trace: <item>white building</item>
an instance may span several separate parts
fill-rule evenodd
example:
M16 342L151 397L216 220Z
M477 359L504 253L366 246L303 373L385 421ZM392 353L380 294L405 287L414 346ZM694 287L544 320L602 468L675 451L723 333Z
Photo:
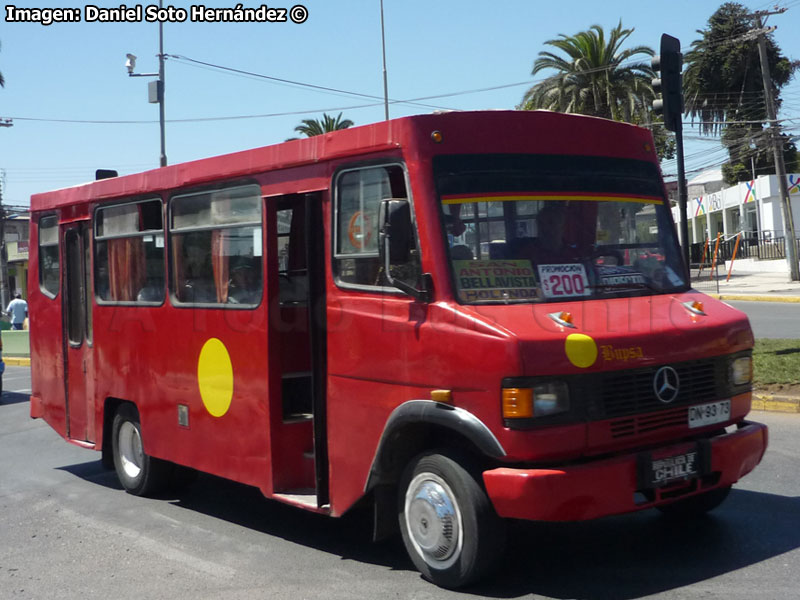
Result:
M754 180L740 183L732 187L723 188L721 169L704 173L687 183L688 195L687 211L689 243L701 243L708 239L714 242L719 232L724 240L733 237L742 231L745 237L765 243L775 240L782 244L785 231L777 175L763 175ZM796 236L800 217L800 173L787 175ZM678 206L673 206L673 217L680 232L680 212ZM777 267L788 272L788 265L784 259Z

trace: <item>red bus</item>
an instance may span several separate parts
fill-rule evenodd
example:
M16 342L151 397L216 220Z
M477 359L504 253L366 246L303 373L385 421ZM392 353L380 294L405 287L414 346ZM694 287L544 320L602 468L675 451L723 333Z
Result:
M571 522L655 507L673 515L695 515L715 508L739 479L759 464L767 445L767 428L746 420L751 404L753 336L745 315L690 288L650 133L640 128L596 118L543 112L497 111L408 117L36 195L31 200L30 334L32 358L31 415L43 418L71 443L101 451L104 464L115 467L123 487L132 494L153 494L195 469L257 487L269 498L335 517L371 501L377 538L399 530L413 562L431 581L446 587L465 586L498 565L509 518Z

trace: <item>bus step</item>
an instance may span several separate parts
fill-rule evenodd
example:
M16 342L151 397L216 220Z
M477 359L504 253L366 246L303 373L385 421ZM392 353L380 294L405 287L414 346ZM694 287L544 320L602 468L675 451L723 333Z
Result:
M312 489L299 489L286 492L274 494L274 498L285 503L315 510L321 512L328 512L331 506L327 505L321 507L317 507L317 498L316 491Z

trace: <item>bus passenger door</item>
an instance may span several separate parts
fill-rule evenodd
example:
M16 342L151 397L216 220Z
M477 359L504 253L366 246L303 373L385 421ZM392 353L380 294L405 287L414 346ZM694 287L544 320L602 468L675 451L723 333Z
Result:
M67 423L67 439L90 442L95 441L95 429L92 392L94 368L91 349L92 332L91 291L91 226L87 223L66 225L64 232L65 258L63 306L64 321L65 388Z
M268 218L276 222L277 260L269 268L278 272L278 301L270 305L271 348L279 348L275 357L280 375L280 402L271 403L272 459L274 492L291 498L293 502L321 507L328 504L328 469L325 394L324 275L325 270L321 194L316 193L272 198L267 200Z

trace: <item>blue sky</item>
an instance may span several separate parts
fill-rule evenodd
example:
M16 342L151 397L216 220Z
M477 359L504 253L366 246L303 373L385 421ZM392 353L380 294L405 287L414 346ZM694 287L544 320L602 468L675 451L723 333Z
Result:
M379 0L300 0L309 11L306 23L165 23L164 53L267 76L379 97L373 99L306 88L201 66L183 59L168 59L166 66L166 139L169 164L280 142L291 136L299 120L339 112L359 125L384 118ZM129 78L124 67L126 52L138 55L137 72L157 71L158 25L154 23L64 23L47 26L7 22L5 9L0 24L0 67L7 84L0 92L0 118L13 118L13 127L0 127L0 175L4 175L4 203L27 206L31 194L92 180L95 168L113 168L125 174L157 167L159 158L158 105L147 103L147 77ZM657 50L662 32L678 37L686 50L721 3L701 0L626 0L551 2L536 0L500 0L492 3L469 0L384 0L389 98L399 100L454 94L413 104L391 103L391 118L443 109L512 109L535 81L529 73L546 40L584 30L596 23L610 30L621 18L624 26L636 28L627 45L647 45ZM778 25L774 37L786 56L800 59L800 0L783 0L788 12L770 18L767 25ZM722 163L726 155L714 138L703 140L687 125L687 173ZM800 80L793 80L784 91L784 118L800 117ZM85 9L82 2L17 2L23 8L63 7ZM773 8L775 2L747 1L741 3L754 10ZM206 7L231 8L237 4L231 0L209 0ZM291 8L295 3L278 0L271 7ZM101 7L118 7L120 2L97 2ZM674 162L663 165L666 174L675 172ZM800 133L800 118L788 125ZM87 121L135 121L131 123L92 123ZM173 2L174 7L188 8L191 3ZM219 117L248 117L224 120L204 120ZM244 6L260 6L260 2L245 1Z

